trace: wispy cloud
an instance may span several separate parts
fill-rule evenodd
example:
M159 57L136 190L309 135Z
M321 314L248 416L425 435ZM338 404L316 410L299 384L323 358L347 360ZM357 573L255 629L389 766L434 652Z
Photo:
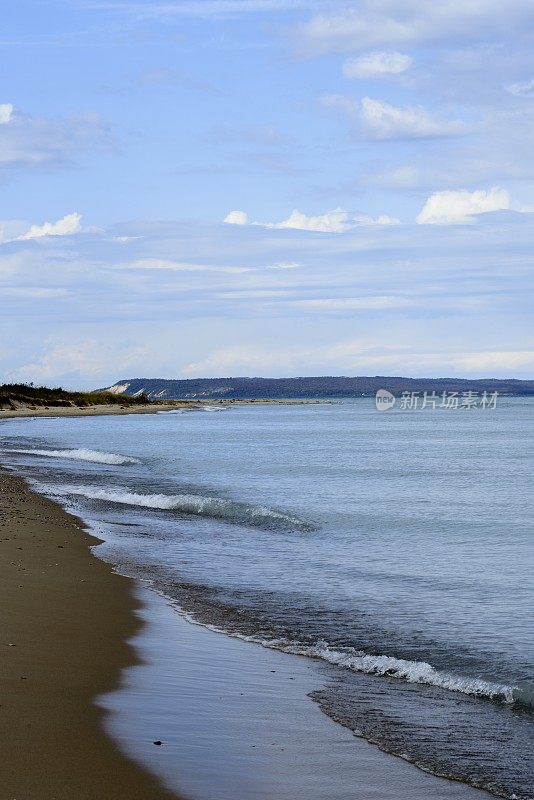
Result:
M332 298L324 298L308 299L293 301L293 305L297 308L306 309L311 311L334 312L341 311L343 312L355 310L381 310L402 308L406 308L415 305L414 300L400 296L392 296L384 295L382 296L371 296Z
M18 111L9 104L0 107L0 121L3 115L3 124L0 124L0 172L11 172L15 169L32 169L69 164L80 153L102 147L112 147L113 140L109 127L103 123L99 116L92 113L61 118L36 117Z
M437 369L444 369L452 374L482 375L509 374L510 370L528 371L534 367L534 350L490 350L462 351L424 350L419 347L385 346L380 340L361 339L342 340L326 345L307 347L269 347L242 345L217 349L204 359L187 364L181 372L186 377L232 374L295 374L295 370L303 370L309 374L329 374L329 369L340 375L352 372L363 374L387 374L394 370L394 374L407 374L415 376L433 375Z
M359 370L443 374L443 369L474 374L477 369L505 375L527 374L532 290L530 264L533 234L526 214L504 214L498 225L470 226L411 225L355 227L341 233L315 233L305 229L267 229L256 226L132 222L121 227L77 237L74 249L67 236L49 237L47 247L28 247L28 241L14 242L0 254L0 279L5 289L0 324L6 354L0 362L0 372L24 379L52 380L96 386L114 382L127 362L132 373L149 368L162 374L246 374L251 372L337 374ZM23 318L25 327L24 342L17 333ZM125 243L116 242L117 236L128 237ZM137 350L141 330L143 347Z
M398 52L376 51L354 58L350 58L346 60L343 66L343 72L346 78L363 79L377 77L382 77L401 74L407 70L411 65L413 61L410 56Z
M169 270L175 272L217 272L235 274L241 274L251 271L249 267L229 266L223 266L202 264L181 262L167 259L149 258L142 258L137 260L123 263L117 266L122 269L139 270Z
M452 0L430 3L426 0L414 0L402 3L395 0L365 0L357 4L351 3L345 4L331 13L324 12L297 26L296 35L301 47L310 53L357 51L378 47L433 43L450 40L481 39L493 35L500 35L504 28L509 32L527 27L534 21L534 8L530 0L510 0L505 4L496 0L479 0L473 3L462 0Z
M135 366L139 367L148 356L148 348L134 340L116 340L111 342L103 339L87 338L75 339L58 336L51 336L45 341L42 354L32 361L26 363L8 373L8 380L28 380L42 382L53 380L59 373L67 379L81 381L83 385L101 375L104 369L115 369L115 364L119 363L126 369Z
M466 132L466 126L460 121L445 121L431 115L423 107L397 107L385 102L366 97L361 100L361 117L364 128L370 136L380 139L411 138L430 138L457 135Z
M302 10L311 10L324 8L329 5L328 0L182 0L178 2L121 2L103 0L102 2L85 2L84 6L89 9L115 11L143 18L160 18L178 16L207 17L218 17L228 15L235 15L269 13Z
M434 138L456 136L467 132L468 128L462 121L449 121L433 115L420 106L398 107L384 101L365 97L358 101L352 98L341 95L326 95L321 98L322 105L342 110L361 131L363 135L370 139L381 140Z
M511 94L518 97L533 98L534 96L534 78L528 80L520 82L510 84L506 86L507 91Z

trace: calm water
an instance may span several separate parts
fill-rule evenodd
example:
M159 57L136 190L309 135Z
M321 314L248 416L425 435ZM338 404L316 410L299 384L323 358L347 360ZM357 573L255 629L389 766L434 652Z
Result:
M532 757L534 678L532 482L534 400L501 398L496 411L438 411L377 413L370 399L333 405L240 407L223 411L94 418L22 420L1 423L1 459L16 465L52 494L103 526L107 540L100 553L130 574L142 575L200 621L239 636L332 664L331 680L313 696L327 714L383 748L438 774L463 780L504 797L533 798L534 772Z

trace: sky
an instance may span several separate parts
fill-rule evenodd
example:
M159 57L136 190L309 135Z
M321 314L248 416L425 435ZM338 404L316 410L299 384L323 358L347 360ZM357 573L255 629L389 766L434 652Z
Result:
M534 128L534 2L528 0L359 0L162 0L19 0L4 7L0 29L0 379L95 389L129 377L387 375L533 378Z

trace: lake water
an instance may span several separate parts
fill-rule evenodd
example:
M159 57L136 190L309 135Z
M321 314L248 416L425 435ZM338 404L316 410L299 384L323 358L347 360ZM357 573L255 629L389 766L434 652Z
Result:
M38 487L99 525L106 542L98 551L122 571L143 578L199 622L243 639L332 665L331 676L311 697L328 715L361 736L435 774L461 780L503 797L524 800L534 797L534 766L532 761L534 681L532 478L534 399L500 398L496 410L438 410L377 412L370 398L336 404L244 406L222 409L111 417L55 418L3 421L0 430L1 458L29 476Z

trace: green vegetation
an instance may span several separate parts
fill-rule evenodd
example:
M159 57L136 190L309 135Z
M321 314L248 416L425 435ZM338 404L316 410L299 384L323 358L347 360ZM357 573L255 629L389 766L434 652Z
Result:
M135 396L142 391L148 398L161 401L180 400L204 401L215 399L236 399L240 400L265 399L294 399L372 397L378 389L387 389L398 397L404 392L435 392L439 394L454 391L460 393L466 391L489 392L498 391L499 395L534 396L534 380L497 379L423 378L413 378L386 376L359 376L355 377L330 376L284 378L240 377L205 378L176 380L148 378L123 378L115 384L121 392L120 397Z
M134 397L115 394L108 391L86 392L73 392L65 390L60 387L52 388L41 386L36 387L32 384L14 384L0 384L0 408L15 408L19 405L34 407L86 407L96 405L108 405L131 406L149 403L151 402L144 393Z

